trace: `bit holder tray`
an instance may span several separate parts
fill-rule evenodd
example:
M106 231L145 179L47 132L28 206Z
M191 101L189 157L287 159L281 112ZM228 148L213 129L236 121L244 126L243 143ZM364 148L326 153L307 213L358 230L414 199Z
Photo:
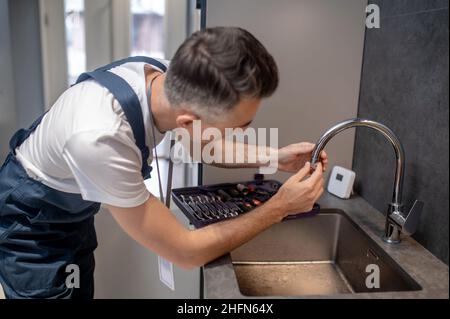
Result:
M256 180L237 183L226 183L193 187L180 188L172 190L172 198L174 202L186 216L193 225L198 228L244 214L260 206L270 199L278 190L282 184L274 180ZM293 219L316 215L320 210L320 206L316 203L311 211L288 216L284 219Z

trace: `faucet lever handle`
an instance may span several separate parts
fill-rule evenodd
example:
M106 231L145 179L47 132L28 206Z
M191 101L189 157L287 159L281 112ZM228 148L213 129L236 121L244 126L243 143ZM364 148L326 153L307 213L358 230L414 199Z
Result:
M421 214L423 210L424 206L424 202L417 200L416 200L411 209L409 213L406 217L403 225L402 230L408 236L413 234L417 230Z

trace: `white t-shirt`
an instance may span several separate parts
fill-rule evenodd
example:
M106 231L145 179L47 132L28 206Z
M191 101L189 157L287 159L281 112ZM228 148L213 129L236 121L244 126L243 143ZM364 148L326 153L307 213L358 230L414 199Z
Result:
M27 172L29 176L54 189L65 192L81 194L83 199L122 207L135 207L145 202L149 197L141 172L142 162L141 152L137 146L130 126L119 103L107 89L92 80L87 80L70 88L62 94L33 133L16 150L16 156ZM144 63L130 62L109 70L124 79L133 89L140 100L146 133L146 143L150 148L154 147L146 89ZM165 136L155 128L157 145ZM168 61L160 61L166 65Z

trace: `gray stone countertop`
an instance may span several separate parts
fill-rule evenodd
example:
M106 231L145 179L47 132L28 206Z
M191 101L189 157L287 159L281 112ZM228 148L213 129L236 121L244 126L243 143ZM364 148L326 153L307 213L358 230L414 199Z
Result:
M382 241L380 234L384 232L385 216L357 195L348 200L343 200L325 192L319 202L322 208L342 210L358 225L422 287L422 290L416 291L395 292L363 293L317 296L306 296L300 298L394 298L398 299L421 298L449 298L449 277L448 266L410 237L402 236L402 242L397 245L390 245ZM229 253L203 266L204 298L218 299L229 298L249 298L241 294L231 261Z

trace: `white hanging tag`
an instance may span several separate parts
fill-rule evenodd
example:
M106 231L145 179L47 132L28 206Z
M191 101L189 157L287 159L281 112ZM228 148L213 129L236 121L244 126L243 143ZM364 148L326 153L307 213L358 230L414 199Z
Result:
M169 288L174 291L175 289L174 283L174 279L173 264L162 257L158 256L159 277L160 281L164 284Z

